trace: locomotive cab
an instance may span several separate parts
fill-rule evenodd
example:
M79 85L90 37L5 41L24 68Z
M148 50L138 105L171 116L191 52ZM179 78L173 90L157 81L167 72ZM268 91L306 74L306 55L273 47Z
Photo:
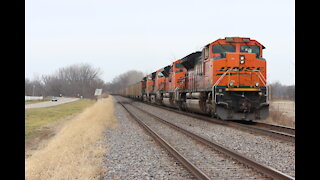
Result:
M213 77L212 95L212 101L214 105L214 114L222 119L235 120L244 119L242 120L265 119L269 113L268 94L268 89L266 79L266 61L262 56L262 49L266 49L263 45L256 41L249 38L231 37L227 37L224 39L220 39L210 44L212 61L213 69L212 73Z

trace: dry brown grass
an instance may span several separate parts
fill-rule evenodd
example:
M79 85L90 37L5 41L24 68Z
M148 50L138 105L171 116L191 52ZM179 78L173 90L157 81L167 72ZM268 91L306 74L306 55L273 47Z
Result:
M27 109L25 111L25 138L26 142L27 142L38 134L42 132L41 131L40 129L44 126L49 126L53 123L57 121L59 121L72 118L69 116L73 116L82 112L86 108L94 104L96 102L95 101L87 99L81 99L76 101L63 104L55 106L41 108Z
M103 130L108 127L112 128L116 127L116 119L113 113L114 109L113 100L111 96L108 98L95 103L94 105L88 108L71 120L66 122L58 133L48 143L43 149L34 152L32 156L26 159L25 164L25 175L26 179L82 179L99 179L101 171L102 157L106 152L106 148L101 141Z
M102 93L101 98L108 98L109 96L110 95L106 93Z
M282 112L278 110L274 109L270 109L269 117L264 121L274 124L282 125L291 127L295 127L295 122L292 117L287 116Z
M294 101L284 100L272 100L270 103L270 111L269 116L265 121L270 123L287 126L294 127L295 127L295 105Z

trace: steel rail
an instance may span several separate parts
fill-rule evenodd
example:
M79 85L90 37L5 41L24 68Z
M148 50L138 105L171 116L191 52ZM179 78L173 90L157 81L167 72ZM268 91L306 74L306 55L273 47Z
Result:
M248 157L246 157L235 151L228 148L224 147L216 142L210 141L193 133L182 128L178 126L150 113L138 107L131 105L135 108L145 113L154 118L159 120L163 123L168 125L173 128L200 142L236 160L241 163L251 167L264 174L265 175L274 179L285 180L293 180L294 178L290 176L271 167L263 165Z
M155 132L146 124L136 116L127 109L122 103L118 101L130 115L131 117L137 121L139 125L145 129L158 143L163 147L174 157L186 167L197 179L202 180L210 180L210 178L208 176L192 163L188 160L174 148L167 142L162 138Z
M286 133L293 135L295 135L295 128L287 126L278 125L265 122L263 122L253 121L252 124L254 126L260 127L267 128L271 130L273 130Z
M252 130L261 134L265 134L266 135L271 136L284 140L292 142L295 142L295 135L290 134L282 132L276 131L270 129L262 128L255 126L244 124L243 124L236 122L232 122L236 124L230 124L230 126L240 127L248 130Z
M216 119L206 116L198 114L183 111L179 111L179 110L167 107L165 107L154 104L142 102L143 103L156 107L164 109L172 112L190 117L196 118L200 120L203 120L208 122L217 124L224 125L237 129L240 129L248 131L255 133L259 133L260 134L269 136L291 142L295 142L295 135L290 134L272 130L263 128L260 128L249 125L242 124L237 122L229 121L225 121Z

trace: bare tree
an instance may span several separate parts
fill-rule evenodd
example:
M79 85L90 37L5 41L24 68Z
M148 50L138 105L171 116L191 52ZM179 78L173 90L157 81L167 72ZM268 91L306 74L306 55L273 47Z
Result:
M271 88L271 92L272 99L282 99L295 100L295 85L289 85L291 86L283 85L278 81L277 82L270 84Z
M58 69L56 72L51 75L42 75L42 79L38 78L34 81L30 81L29 79L25 78L25 95L32 95L32 90L36 89L35 90L35 95L56 96L60 96L58 95L77 97L82 96L86 98L94 97L94 93L97 88L101 89L105 92L109 92L123 88L127 87L128 85L136 83L142 80L144 76L142 72L134 70L128 71L114 78L111 83L105 83L100 77L102 73L99 68L94 68L89 64L75 64L70 66Z
M61 69L59 69L54 76L57 80L58 84L57 84L53 87L59 87L59 90L61 94L68 96L75 96L92 97L94 94L95 89L99 87L96 86L101 86L105 83L100 79L101 71L99 68L93 68L91 65L87 64L75 64Z
M45 96L45 90L44 85L40 79L38 78L40 77L35 77L32 81L27 78L25 78L25 95L32 96Z
M112 81L112 82L107 85L107 90L112 92L126 87L130 85L138 82L141 81L144 76L144 73L140 71L132 70L130 70L115 77Z
M290 85L292 86L288 86L286 92L287 95L289 100L291 100L295 101L295 85Z
M82 96L88 98L93 97L96 88L103 88L105 91L108 87L100 77L102 73L99 68L94 68L89 64L75 64L70 66L58 69L54 74L50 75L42 75L41 79L38 77L35 78L35 80L31 81L27 78L25 80L25 94L30 95L34 94L35 95L54 96L58 96L61 94L64 96L70 96L77 97Z
M44 75L43 74L42 78L44 85L45 91L47 95L55 96L59 96L62 92L62 88L63 84L62 84L61 80L59 80L56 76Z
M25 78L25 95L32 95L32 93L33 87L32 86L34 85L32 85L30 80L27 78Z

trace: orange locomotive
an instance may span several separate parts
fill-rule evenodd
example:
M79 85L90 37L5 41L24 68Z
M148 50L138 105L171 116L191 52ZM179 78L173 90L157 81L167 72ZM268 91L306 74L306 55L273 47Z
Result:
M200 51L192 53L181 59L175 61L170 65L156 71L147 76L140 82L127 88L128 89L136 88L135 94L130 94L130 91L121 90L119 94L139 98L142 100L167 106L179 108L181 110L190 111L204 114L208 114L226 120L251 120L264 119L269 115L268 90L266 79L266 61L262 55L262 50L266 48L257 41L249 38L237 37L225 37L227 38L217 40L207 45Z

